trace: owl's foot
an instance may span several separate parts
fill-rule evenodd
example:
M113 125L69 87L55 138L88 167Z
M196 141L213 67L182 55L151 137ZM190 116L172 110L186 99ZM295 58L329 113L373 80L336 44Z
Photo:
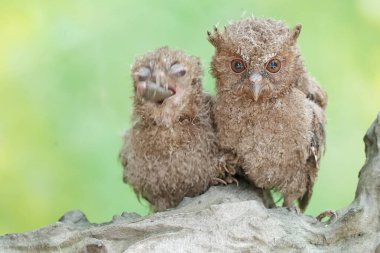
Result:
M220 178L214 178L211 180L211 184L213 185L217 185L221 184L225 185L229 184L236 183L237 186L239 186L239 183L237 179L229 175L230 176L225 177L224 180Z
M296 214L299 215L302 213L299 207L295 206L291 207L286 207L286 208L288 211Z
M223 166L222 167L226 173L228 173L230 175L235 175L237 171L236 170L236 169L230 166L225 166L227 165Z
M224 180L219 178L212 178L211 181L211 185L217 185L221 184L225 185L229 184Z
M323 212L316 217L317 220L321 222L322 222L323 219L327 217L330 218L325 222L329 222L330 223L336 220L337 218L337 213L335 211L331 210L326 210L328 211Z
M285 207L290 211L294 212L298 215L304 212L303 211L303 210L299 208L300 207L294 205L295 200L296 200L299 198L295 195L285 195L284 193L284 198L283 207Z
M228 184L236 183L237 186L239 186L239 181L234 177L229 175L229 176L226 177L225 180Z
M235 154L231 151L224 151L222 155L220 157L218 163L219 161L219 167L224 171L230 175L232 175L232 176L238 173L239 169L238 163L239 165L239 159L236 154Z

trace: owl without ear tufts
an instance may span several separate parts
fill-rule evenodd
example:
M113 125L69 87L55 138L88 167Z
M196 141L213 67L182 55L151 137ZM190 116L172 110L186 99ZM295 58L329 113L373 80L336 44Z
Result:
M136 193L149 201L154 211L160 211L174 207L186 196L195 196L204 192L218 178L225 174L218 165L218 151L216 138L210 116L211 100L209 96L203 93L201 81L202 72L199 60L180 51L167 48L160 48L139 58L138 58L132 68L132 76L135 93L134 97L133 120L132 128L126 132L120 158L124 168L124 181L132 186Z
M246 178L258 187L269 189L275 188L284 195L284 206L293 206L293 201L298 200L300 209L304 211L308 204L311 196L325 142L325 114L324 109L327 103L326 94L316 81L308 74L301 58L296 42L301 30L300 24L291 30L282 22L269 19L250 18L235 22L229 25L222 31L215 30L209 34L209 40L215 48L215 54L212 61L212 73L217 82L217 93L214 111L218 139L222 148L232 150L239 158L240 164Z

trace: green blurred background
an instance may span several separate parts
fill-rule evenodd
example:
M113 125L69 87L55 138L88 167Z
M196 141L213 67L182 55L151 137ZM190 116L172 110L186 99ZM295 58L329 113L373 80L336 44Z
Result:
M188 53L200 56L205 68L208 69L213 49L206 39L206 30L217 24L223 25L242 16L272 17L285 20L292 26L302 22L303 28L299 42L308 69L318 79L329 94L327 138L327 149L315 188L315 192L307 213L315 215L326 209L340 209L352 201L356 187L358 172L364 161L364 151L362 137L380 109L380 2L376 0L348 1L304 1L300 0L266 1L239 0L229 1L131 1L119 0L97 1L82 0L48 1L12 1L0 0L0 234L26 231L55 222L66 210L81 209L93 223L109 221L113 215L126 211L148 214L147 203L140 204L131 189L121 182L122 170L117 158L123 131L130 126L132 88L128 69L136 56L163 45L185 49ZM207 70L204 80L206 90L214 92L214 82Z

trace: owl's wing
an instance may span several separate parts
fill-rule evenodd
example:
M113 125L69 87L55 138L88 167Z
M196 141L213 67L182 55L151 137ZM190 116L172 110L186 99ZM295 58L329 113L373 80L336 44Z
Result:
M203 93L204 101L204 103L203 104L207 107L205 108L208 114L211 121L212 126L215 131L216 129L215 117L214 113L215 97L207 93Z
M131 130L127 130L124 135L123 138L123 143L122 148L119 154L119 158L124 169L123 170L123 180L126 184L127 182L127 178L125 172L128 165L128 155L129 149L128 151L130 144Z
M311 127L312 137L309 146L309 156L306 162L306 168L308 172L309 178L307 185L307 190L303 197L299 201L299 206L301 210L305 210L309 202L312 195L312 190L316 179L321 157L323 155L325 147L325 123L326 123L324 111L323 109L314 103L309 102L313 109L313 115Z
M212 108L215 101L215 97L208 93L204 92L203 91L204 102L205 104L211 108Z
M297 82L297 88L303 92L307 97L309 99L317 104L322 108L324 109L326 108L328 99L327 100L327 95L326 91L324 91L317 81L307 73L301 75Z
M312 130L313 134L310 145L310 156L314 159L311 159L315 166L319 167L319 162L325 148L325 123L326 125L325 112L319 107L314 105L314 104L312 105L313 109Z

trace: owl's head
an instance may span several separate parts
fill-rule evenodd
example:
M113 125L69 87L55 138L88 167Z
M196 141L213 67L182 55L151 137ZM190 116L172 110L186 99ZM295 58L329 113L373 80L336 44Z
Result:
M202 71L199 60L195 57L190 56L181 51L168 48L169 47L162 47L146 54L136 59L135 63L132 68L132 75L136 97L142 100L160 105L166 102L166 100L173 99L186 93L192 89L194 85L196 85L202 74ZM161 92L161 95L156 95Z
M137 58L132 68L132 76L135 94L135 107L137 114L146 118L154 118L155 120L162 121L168 120L167 117L176 117L186 110L186 106L197 98L196 97L202 90L200 79L202 75L202 70L200 62L198 58L188 55L181 51L168 48L169 47L162 47Z
M302 70L302 64L296 42L301 30L301 25L297 25L294 29L289 29L283 22L267 19L250 18L235 22L225 27L224 31L219 31L216 27L212 33L208 31L208 38L212 45L217 49L212 61L212 74L217 80L217 88L218 92L232 92L238 96L246 96L251 98L256 101L279 97L294 86L298 76L298 72Z

